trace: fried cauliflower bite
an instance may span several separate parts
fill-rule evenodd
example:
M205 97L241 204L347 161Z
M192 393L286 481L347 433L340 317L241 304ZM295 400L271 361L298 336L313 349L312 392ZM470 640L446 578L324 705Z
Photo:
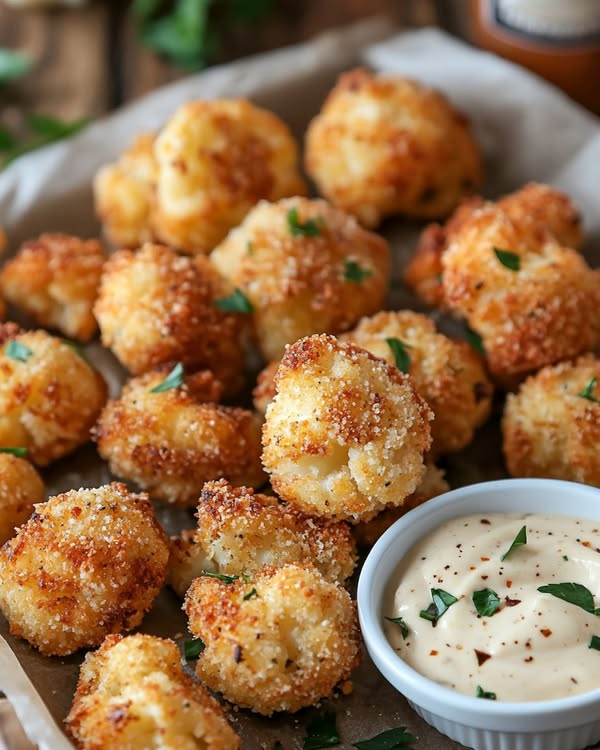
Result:
M95 422L106 400L107 388L105 381L71 346L41 330L22 332L15 324L7 323L0 326L0 447L26 447L28 457L36 466L44 466L68 453L89 440L89 430Z
M401 506L422 480L425 470L423 455L430 447L430 409L415 389L409 376L353 344L341 343L333 336L319 335L303 339L287 349L275 378L277 394L267 410L263 433L263 465L271 477L271 484L280 497L308 514L355 522L369 519L389 504Z
M282 357L286 345L304 336L319 332L338 333L354 325L360 317L381 309L387 293L390 270L390 255L387 243L383 238L362 228L354 218L332 207L326 201L291 198L275 204L263 201L250 212L240 227L232 231L210 256L219 272L244 293L253 307L253 321L261 351L268 360Z
M43 501L45 496L44 484L39 474L29 462L23 458L4 452L0 448L0 546L15 535L15 527L19 526L27 520L34 510L34 504Z
M8 620L12 634L25 639L44 655L67 655L81 648L99 645L106 635L132 629L138 625L164 583L169 552L167 536L158 524L147 495L130 494L124 484L114 483L100 488L73 490L51 498L46 502L36 505L34 514L0 550L0 608Z
M62 234L43 234L39 238L24 243L15 257L7 262L0 273L0 289L8 301L32 317L39 325L57 330L69 337L85 341L91 339L97 331L97 323L92 311L105 259L104 250L100 242Z
M365 226L374 227L386 216L398 214L424 218L434 218L448 215L463 197L478 187L482 180L481 156L465 116L453 107L443 95L414 81L394 76L376 75L358 68L343 75L326 100L320 113L313 119L307 131L305 165L307 173L315 182L320 193L337 206L357 216Z
M340 340L352 342L392 365L398 364L392 346L399 348L400 363L411 377L418 392L427 402L434 414L434 419L431 425L432 455L442 455L460 450L472 441L475 429L487 419L490 413L493 387L486 374L482 359L466 341L452 339L437 332L433 321L425 315L406 310L395 312L381 312L370 318L364 318L354 330L342 336Z
M172 540L172 549L169 565L169 580L174 589L183 597L192 580L206 570L231 575L252 574L264 564L280 567L288 563L312 563L327 580L343 583L352 573L356 564L355 549L349 526L319 518L313 518L280 502L275 497L259 494L246 487L233 487L224 480L205 484L201 493L197 512L198 526L194 532L186 532Z
M179 108L158 136L154 149L157 165L156 202L150 219L155 238L190 254L209 252L245 215L261 199L276 200L288 196L306 194L306 186L298 170L298 148L287 126L274 114L242 99L192 101Z
M339 682L346 679L360 660L360 638L355 607L344 588L327 580L312 566L289 564L279 568L266 565L254 575L227 583L204 576L194 580L186 596L184 608L189 618L189 627L194 636L201 638L206 645L197 662L197 674L211 689L220 692L230 702L267 716L279 711L295 712L328 696Z
M153 239L150 227L150 217L157 175L157 169L154 150L155 133L142 133L136 137L132 145L120 155L116 162L102 167L96 175L93 184L96 213L102 221L103 231L108 240L117 247L135 249L145 242Z
M574 361L568 361L544 368L526 380L516 394L508 395L502 420L503 448L509 473L516 477L544 477L576 481L600 487L600 385L600 359L588 353Z
M155 392L167 378L169 368L163 368L132 379L126 384L120 397L107 403L93 432L100 456L108 461L112 473L127 480L132 480L154 498L181 507L196 506L202 485L208 480L226 477L233 482L259 486L267 481L261 465L261 420L249 410L223 406L207 400L214 378L207 371L182 377L181 386ZM214 395L218 392L219 384L215 384Z
M240 746L240 739L230 726L220 706L203 687L183 671L178 648L173 641L142 634L128 636L108 635L98 650L87 655L82 665L72 707L66 719L67 728L78 750L150 750L237 750Z
M276 392L274 380L280 363L278 360L270 363L258 374L256 385L252 392L253 403L254 407L259 414L264 415L268 406L273 399Z
M103 342L131 373L140 374L166 362L182 362L188 370L210 369L223 384L228 394L236 392L243 383L244 353L239 339L244 316L223 312L214 302L227 293L218 274L204 256L193 258L179 256L172 250L161 245L146 244L136 253L126 250L116 252L106 263L94 311L99 323Z

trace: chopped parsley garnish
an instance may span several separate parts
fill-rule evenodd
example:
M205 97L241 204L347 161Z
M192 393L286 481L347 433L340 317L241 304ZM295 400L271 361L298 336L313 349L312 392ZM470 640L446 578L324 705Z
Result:
M256 588L252 588L248 593L244 595L243 600L247 601L254 597L258 596L258 594Z
M186 660L193 660L198 659L200 655L205 649L205 644L201 638L196 638L192 640L185 641L184 646L184 655Z
M390 622L395 624L399 627L402 634L403 639L407 638L409 631L409 629L402 617L393 617L395 618L384 616L384 619Z
M24 345L12 338L7 344L4 351L5 355L12 359L17 361L26 362L33 353L33 351Z
M475 591L472 596L472 600L477 612L481 616L490 617L496 613L500 606L500 599L497 593L489 588L486 588L482 590Z
M515 271L515 272L520 270L520 264L521 260L519 255L513 252L506 250L504 250L494 246L493 249L496 256L500 263L510 270Z
M421 618L428 620L435 624L440 617L446 612L448 608L458 601L458 599L449 593L441 589L437 589L431 588L432 603L425 610L421 610L419 614Z
M344 261L344 280L355 283L361 283L364 279L373 275L373 271L369 269L364 269L354 260L347 258Z
M228 584L232 584L239 579L239 575L230 575L224 574L203 570L201 574L202 576L207 577L214 578L224 583Z
M467 342L476 351L483 356L486 354L482 338L480 335L467 326L466 326L464 330L464 337Z
M476 697L486 699L492 700L496 700L496 693L492 692L486 691L480 686L478 685L476 689Z
M577 393L577 396L592 402L596 403L600 403L600 399L592 395L597 385L597 377L592 377L586 386L581 392Z
M310 723L307 727L307 733L304 739L303 750L319 750L322 748L332 747L340 744L340 738L337 730L335 713L329 712L319 716Z
M299 220L297 208L293 207L287 212L287 220L292 236L302 236L313 237L321 235L321 227L323 224L323 219L309 219L303 223Z
M232 294L228 296L214 300L214 305L221 310L225 312L251 314L254 310L253 305L243 292L237 287Z
M594 602L593 595L591 591L581 584L570 582L563 582L561 583L551 583L537 588L537 590L543 593L547 593L566 602L579 607L592 614L600 615L600 608L594 608Z
M172 389L178 388L183 384L184 372L183 364L180 362L175 365L164 381L159 384L150 390L150 393L160 393Z
M393 729L387 730L369 739L356 742L352 745L359 750L412 750L411 746L417 739L403 727L399 727Z
M600 651L600 637L592 634L591 639L589 644L589 648L592 649Z
M523 526L519 531L508 549L500 558L500 561L504 561L517 547L527 544L526 527L527 526Z
M0 453L4 453L14 455L22 458L26 458L28 451L26 447L0 447Z
M563 555L562 558L563 556L563 560L568 561L569 559L567 555Z
M385 340L391 350L395 360L396 367L403 373L408 373L411 362L410 356L406 350L410 346L397 338L386 338Z
M248 256L253 256L255 252L255 248L252 242L248 240L246 247Z

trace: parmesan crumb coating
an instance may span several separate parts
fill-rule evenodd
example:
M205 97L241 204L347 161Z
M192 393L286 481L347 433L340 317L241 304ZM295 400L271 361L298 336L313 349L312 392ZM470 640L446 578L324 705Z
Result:
M85 341L91 339L97 331L97 323L92 311L105 259L104 250L100 242L62 234L43 234L38 238L24 243L15 257L7 262L0 273L0 289L8 301L31 316L39 325L57 330L69 337Z
M227 477L233 482L259 486L267 481L261 465L261 419L251 411L217 404L210 397L218 394L219 385L207 371L185 376L180 386L159 392L153 392L168 376L168 366L130 380L124 387L121 396L106 405L93 432L101 457L109 462L111 472L120 477L134 482L156 499L182 507L194 507L197 503L201 488L207 480Z
M335 205L357 216L364 225L374 227L387 215L400 214L425 218L441 217L450 213L462 198L478 187L482 180L481 156L465 116L453 107L443 95L412 80L391 76L376 75L358 68L343 75L326 100L319 115L311 122L306 135L305 168L322 194Z
M204 688L183 671L178 648L173 641L142 634L128 636L108 635L98 650L87 655L82 665L72 707L66 719L67 728L78 750L192 750L237 750L240 746L240 739L229 725L221 707Z
M343 583L353 572L356 562L355 548L348 525L308 516L282 503L275 497L259 494L246 487L233 487L224 480L206 483L201 492L197 513L198 528L172 540L172 549L169 565L169 581L182 597L193 580L205 570L226 574L240 575L253 573L264 564L280 567L288 563L311 562L327 580Z
M227 293L219 276L204 256L193 258L179 256L171 249L158 245L146 244L136 253L124 249L112 255L105 267L94 311L98 320L104 345L110 348L124 366L134 374L141 374L164 362L182 362L188 370L210 369L230 393L237 391L243 383L244 355L240 341L241 315L224 313L214 302Z
M15 535L15 527L19 526L26 521L34 510L34 504L42 502L45 496L44 485L40 476L33 466L25 459L6 453L0 452L0 545Z
M0 325L0 447L26 447L28 458L38 466L44 466L68 453L89 440L89 430L96 420L106 400L107 388L105 381L71 346L41 330L22 332L14 323Z
M8 620L12 634L25 639L45 655L67 655L81 648L98 645L107 634L129 630L139 625L165 580L168 555L168 539L156 520L147 495L132 495L123 484L114 483L95 489L73 490L51 498L47 502L36 505L34 514L0 550L0 608Z
M430 409L416 391L409 376L355 345L341 343L334 336L321 335L304 338L287 349L275 378L277 393L267 410L263 433L263 462L276 492L285 500L307 513L339 520L367 520L389 504L401 505L422 480L425 470L423 455L430 447Z
M286 196L306 194L306 186L298 170L298 148L286 124L274 114L242 99L192 101L180 107L168 122L157 138L154 149L157 166L156 198L151 215L152 230L156 238L186 253L207 253L235 226L260 199L277 200Z
M248 215L240 227L232 231L210 256L220 273L245 294L254 309L253 320L260 349L267 360L282 357L286 345L313 333L327 332L334 333L346 330L357 322L360 317L380 310L387 294L390 270L390 252L386 241L381 237L362 228L354 218L321 200L290 197L275 204L262 201Z
M207 577L196 578L187 593L184 608L189 618L189 627L194 636L202 639L206 647L198 659L197 674L211 688L233 703L267 716L278 711L294 712L329 696L337 684L348 677L360 660L360 638L355 607L348 593L340 586L327 580L313 567L288 564L278 569L267 565L254 575L226 583Z
M256 385L252 392L253 403L254 407L259 414L264 415L268 406L274 398L276 392L274 380L281 361L275 361L269 363L258 375Z
M431 455L437 456L461 450L472 441L475 429L487 419L490 413L493 387L486 373L482 359L465 340L454 340L437 332L433 321L425 315L406 310L397 312L381 312L370 318L364 318L354 330L342 336L341 340L352 342L393 365L397 364L392 345L396 345L408 363L405 371L411 376L418 392L427 402L434 414L434 420L431 425L432 446Z
M502 423L504 453L510 474L516 477L544 477L576 481L600 487L600 359L588 353L573 362L568 361L544 368L524 382L516 394L509 394L506 403Z

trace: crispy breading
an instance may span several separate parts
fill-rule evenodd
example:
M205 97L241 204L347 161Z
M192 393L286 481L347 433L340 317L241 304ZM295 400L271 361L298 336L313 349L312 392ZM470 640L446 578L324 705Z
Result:
M486 373L482 359L465 340L454 340L436 331L435 322L425 315L405 310L390 312L381 312L370 318L363 318L355 329L341 336L339 340L352 342L395 366L396 358L388 339L395 339L408 362L407 372L411 377L418 392L427 402L434 414L431 430L432 442L431 455L436 456L460 450L471 442L476 428L485 422L490 413L493 387Z
M319 114L310 124L306 136L305 170L315 182L320 193L337 206L356 215L365 226L376 226L386 215L400 214L425 218L436 218L448 215L463 197L478 187L482 180L481 156L465 115L454 108L442 94L414 81L396 76L375 75L365 70L358 69L343 74L326 100Z
M204 484L197 510L198 527L192 532L186 532L172 540L172 549L169 565L169 582L182 597L194 578L206 570L220 573L240 575L253 573L265 563L276 567L295 562L311 562L326 579L343 583L352 573L356 564L355 548L348 524L308 516L281 502L275 497L259 494L246 487L233 487L225 480Z
M244 354L240 340L243 315L223 313L214 303L228 292L214 268L204 256L193 258L179 256L172 250L161 245L146 244L136 253L126 250L116 252L106 263L94 312L98 320L104 345L110 348L124 366L134 374L141 374L164 362L182 362L188 370L210 369L230 393L237 391L243 383Z
M157 166L156 198L151 215L151 227L156 238L185 252L194 253L208 253L245 215L260 199L277 200L286 196L306 194L305 183L298 170L298 148L286 124L274 114L242 99L190 101L178 109L158 136L154 149Z
M252 392L253 403L254 407L258 413L264 415L268 406L275 396L276 390L274 381L280 361L274 361L266 365L264 369L260 371L257 377L257 383Z
M263 433L263 465L270 475L273 487L280 497L307 513L342 520L367 520L389 504L402 505L405 498L413 492L421 481L425 470L423 455L430 447L430 409L416 391L409 376L353 344L341 343L331 335L316 335L301 340L288 348L282 360L275 379L277 394L267 410Z
M355 608L348 593L340 586L327 580L312 566L288 564L279 569L266 565L256 574L227 583L203 576L194 580L186 596L184 608L189 618L189 627L194 636L201 638L206 647L198 659L197 674L212 689L222 693L227 700L267 716L278 711L295 712L328 696L339 682L347 678L360 659L360 638Z
M600 487L600 359L588 353L573 362L569 361L546 367L527 379L516 394L508 395L502 422L503 448L510 475L518 477L545 477L575 481Z
M260 349L268 360L282 357L286 345L312 333L344 331L355 324L362 315L371 314L382 307L388 289L390 269L390 252L386 241L381 237L362 228L354 218L321 200L290 197L275 204L262 201L247 216L241 226L231 232L211 255L211 259L221 274L244 293L254 308L253 320Z
M266 478L261 465L261 419L250 410L219 405L206 399L219 391L211 374L205 371L184 377L181 385L161 392L152 392L167 378L169 366L128 380L119 399L108 401L93 432L101 457L108 461L112 472L117 476L134 482L156 499L182 507L194 507L197 503L201 488L206 481L226 477L233 482L257 486L265 483Z
M36 505L32 516L0 550L0 608L8 620L12 634L25 639L45 655L67 655L81 648L100 644L107 634L129 630L139 625L165 580L169 549L167 536L157 522L147 495L130 494L124 484L114 483L100 488L73 490L50 498L47 502Z
M173 641L143 634L126 636L108 635L97 651L88 653L82 665L72 707L65 721L69 733L79 750L150 750L237 750L240 746L240 739L229 725L221 708L202 686L182 670L178 648Z
M107 388L105 381L73 347L41 330L23 332L15 324L7 323L0 326L0 447L26 447L28 458L38 466L44 466L68 453L89 440L89 430L96 420L106 400Z
M41 477L32 465L23 458L0 451L0 546L15 535L15 527L19 526L26 521L34 510L34 504L43 501L45 496L44 484Z
M92 311L105 259L104 249L98 240L83 240L77 237L63 234L43 234L38 238L24 243L16 255L5 264L0 273L0 289L9 302L32 317L41 326L58 330L68 337L86 341L92 338L97 331L97 323Z

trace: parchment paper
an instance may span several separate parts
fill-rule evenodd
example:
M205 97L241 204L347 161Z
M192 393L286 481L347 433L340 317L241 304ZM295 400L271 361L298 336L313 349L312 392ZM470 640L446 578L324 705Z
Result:
M158 128L178 104L192 97L246 96L280 114L300 137L340 72L360 63L410 76L441 89L470 117L485 153L487 178L484 192L491 197L517 188L530 179L549 182L571 194L583 212L588 239L585 252L596 266L600 261L600 121L534 76L493 56L472 49L433 29L395 35L386 21L378 20L326 35L310 43L214 69L160 90L95 124L73 139L25 157L0 176L0 223L7 229L11 252L24 240L44 231L59 230L87 236L96 236L100 228L93 214L90 181L98 166L114 158L138 131ZM11 700L31 740L43 750L62 750L71 746L58 729L70 706L82 653L66 658L46 658L8 634L7 623L0 620L0 681L0 688ZM353 676L354 693L331 700L325 707L336 711L343 748L391 727L404 725L417 736L418 750L448 750L459 746L435 732L413 713L403 698L383 681L367 658ZM286 750L301 749L305 724L316 716L316 708L268 721L234 709L229 715L247 750L270 748L279 740ZM503 476L497 420L484 427L471 448L447 461L448 478L453 486ZM99 486L111 478L91 446L85 446L44 473L49 495L79 486ZM186 639L186 624L177 596L165 589L142 625L145 632ZM411 252L421 224L393 220L382 227L393 246L395 279ZM87 348L87 353L109 381L112 395L117 393L124 374L113 358L96 343ZM190 513L159 509L159 518L170 531L193 524ZM420 307L397 283L390 298L390 305Z

